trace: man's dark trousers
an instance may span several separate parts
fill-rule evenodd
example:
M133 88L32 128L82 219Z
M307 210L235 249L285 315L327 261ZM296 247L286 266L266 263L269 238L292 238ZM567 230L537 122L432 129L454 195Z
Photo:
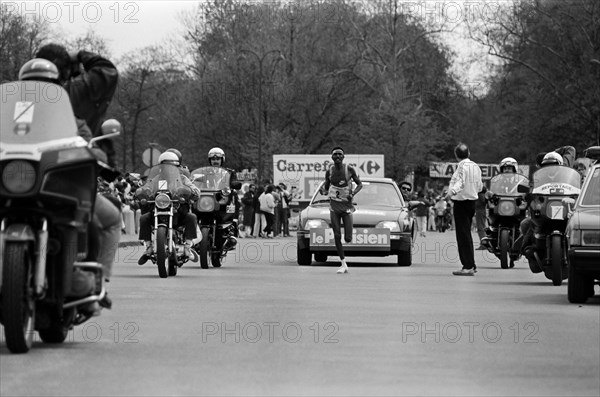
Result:
M463 268L468 269L475 269L473 238L471 232L472 222L475 212L476 200L453 200L454 205L453 208L454 215L456 236L459 255Z

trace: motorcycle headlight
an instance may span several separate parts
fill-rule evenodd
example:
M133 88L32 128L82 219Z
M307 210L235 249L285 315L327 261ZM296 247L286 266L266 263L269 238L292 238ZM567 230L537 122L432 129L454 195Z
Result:
M502 216L511 216L515 214L516 210L515 204L513 201L509 200L501 200L498 206L498 214Z
M228 187L226 187L221 190L221 194L225 197L229 196L231 192L231 189Z
M215 206L215 202L212 196L201 196L197 203L197 207L199 211L208 212L210 212L214 210Z
M398 232L400 231L400 227L398 222L392 221L380 221L376 226L376 228L386 228L390 229L390 231L394 232Z
M159 209L164 209L169 207L171 203L169 196L163 193L159 193L155 198L155 206Z
M2 181L5 187L9 192L17 194L21 193L25 193L31 190L35 184L36 180L36 171L32 164L26 161L16 160L8 163L4 168L2 172Z

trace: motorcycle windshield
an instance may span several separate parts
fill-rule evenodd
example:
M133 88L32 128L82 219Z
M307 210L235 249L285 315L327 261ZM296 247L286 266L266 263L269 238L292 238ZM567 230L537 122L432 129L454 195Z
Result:
M36 144L42 142L78 137L78 131L68 93L60 85L37 81L18 81L0 84L0 92L2 103L0 107L0 130L1 142L5 144Z
M192 173L193 183L202 190L221 190L230 187L230 173L226 169L219 167L207 166L196 169Z
M538 169L533 175L533 194L552 195L562 195L567 196L580 194L580 186L581 178L578 172L569 167L556 165L558 166L548 166Z
M517 187L520 185L529 186L529 179L521 174L506 173L504 174L499 174L493 177L490 182L490 190L493 194L501 196L507 196L516 197L524 195L518 192Z
M185 186L182 181L181 175L178 167L172 164L158 164L151 169L148 176L145 186L151 189L152 195L160 191L166 191L170 192L172 196L176 194L178 188Z

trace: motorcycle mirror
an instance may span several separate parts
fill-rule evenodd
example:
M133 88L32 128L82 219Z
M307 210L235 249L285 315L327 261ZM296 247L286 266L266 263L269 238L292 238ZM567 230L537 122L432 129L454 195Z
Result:
M583 157L589 158L595 160L600 160L600 146L593 146L586 148L583 153Z
M236 181L231 184L231 188L236 190L240 190L242 186L242 183L238 181Z
M114 119L109 119L104 121L101 127L102 135L93 138L88 142L88 147L93 147L96 142L107 139L110 139L120 135L122 127L120 122Z
M529 193L530 191L530 190L529 186L519 184L518 186L517 184L517 192L520 193Z

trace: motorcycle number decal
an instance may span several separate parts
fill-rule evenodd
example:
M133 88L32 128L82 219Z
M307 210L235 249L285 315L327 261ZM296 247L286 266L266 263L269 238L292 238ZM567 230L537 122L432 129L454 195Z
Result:
M551 218L554 219L563 219L563 207L561 206L553 206L552 209Z
M166 180L159 180L158 183L158 189L161 190L167 190L168 188L168 181Z
M231 204L226 207L226 213L235 213L235 204Z
M15 103L14 115L13 117L15 123L32 123L33 119L34 111L34 103L27 101L20 101Z

